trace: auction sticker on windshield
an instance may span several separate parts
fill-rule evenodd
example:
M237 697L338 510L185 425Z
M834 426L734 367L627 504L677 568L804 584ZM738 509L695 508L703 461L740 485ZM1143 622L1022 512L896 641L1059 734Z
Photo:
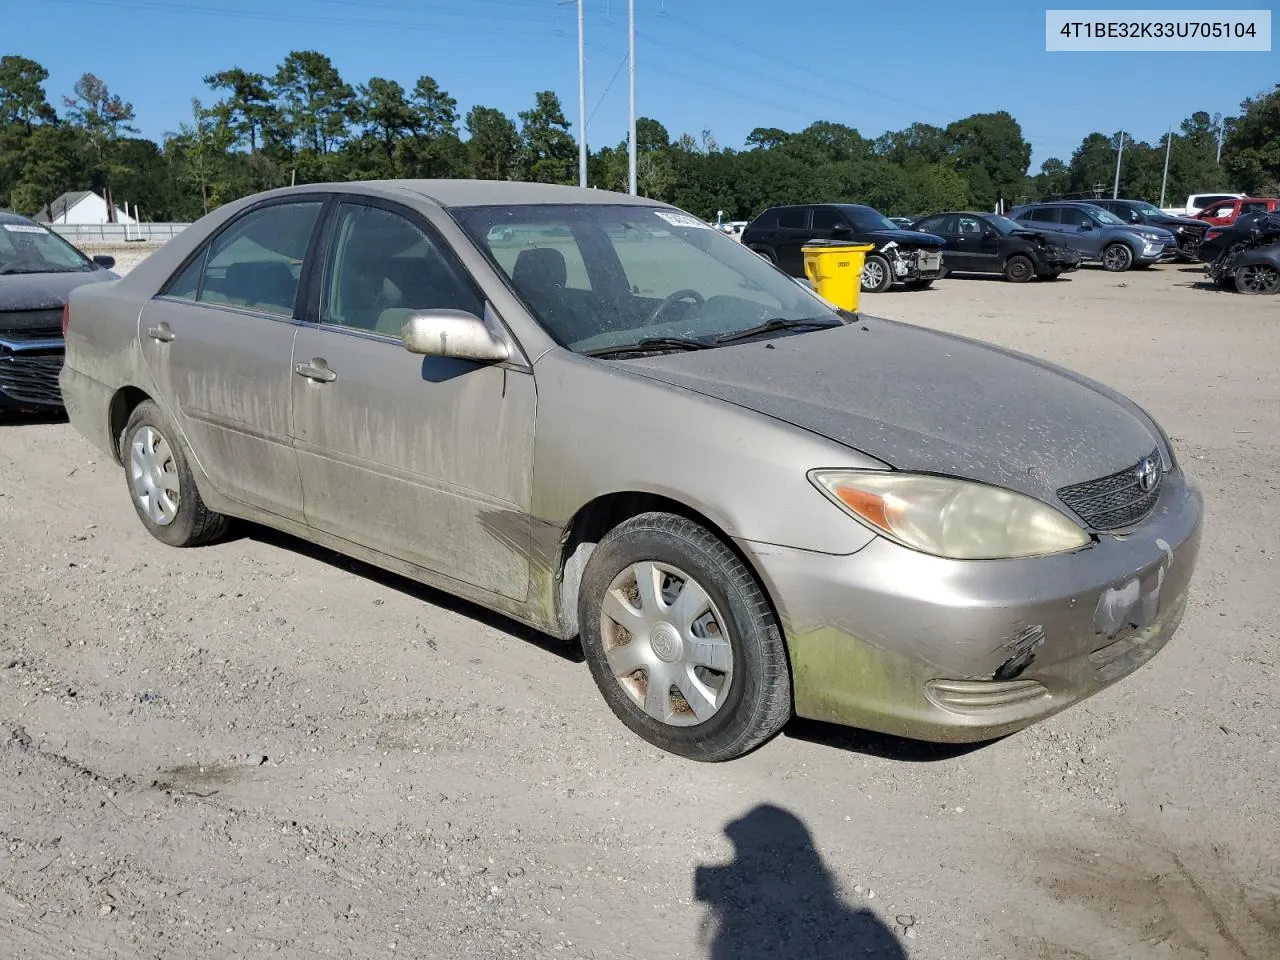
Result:
M657 216L673 226L706 229L712 229L710 225L688 214L659 210L655 212Z
M5 230L12 233L24 233L41 234L45 232L44 228L37 226L18 224L2 224Z

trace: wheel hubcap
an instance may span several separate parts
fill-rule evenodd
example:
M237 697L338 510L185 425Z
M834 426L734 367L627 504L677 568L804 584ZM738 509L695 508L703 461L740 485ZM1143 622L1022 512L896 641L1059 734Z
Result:
M883 279L883 272L879 264L874 262L869 262L864 266L863 277L863 284L869 287L876 287L880 285Z
M722 707L730 688L734 657L724 620L707 591L686 573L669 564L647 561L631 565L616 576L606 593L601 614L601 634L610 671L628 697L650 717L670 726L690 726L707 721Z
M1119 269L1127 265L1129 258L1127 251L1123 248L1119 247L1113 247L1108 250L1105 255L1105 265L1113 269Z
M1280 286L1280 273L1274 269L1265 265L1251 265L1242 268L1242 274L1243 286L1254 292L1269 292Z
M129 471L131 488L136 501L146 516L156 525L165 526L174 520L180 501L180 489L178 476L172 452L165 438L152 426L144 426L135 434L130 448Z

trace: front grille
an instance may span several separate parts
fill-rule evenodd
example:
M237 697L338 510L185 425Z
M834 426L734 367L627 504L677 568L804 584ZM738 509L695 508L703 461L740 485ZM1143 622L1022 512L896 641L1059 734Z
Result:
M62 402L58 379L63 365L63 356L60 352L49 354L25 355L0 354L0 393L6 398L17 403L44 406L60 406Z
M1134 465L1116 473L1094 480L1062 488L1057 491L1058 496L1083 522L1093 529L1103 531L1119 529L1138 523L1149 515L1157 502L1163 481L1163 469L1158 449ZM1154 480L1150 488L1144 491L1141 486L1143 467L1149 460L1154 464Z
M9 332L36 330L48 330L57 331L56 335L60 335L62 312L61 308L51 309L11 311L0 311L0 337L5 337Z

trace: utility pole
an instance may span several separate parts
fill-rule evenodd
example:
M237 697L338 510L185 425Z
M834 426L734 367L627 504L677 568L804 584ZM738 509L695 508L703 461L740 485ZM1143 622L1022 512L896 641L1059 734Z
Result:
M579 185L583 188L587 187L587 160L585 70L584 17L584 0L578 0L577 8L578 31L579 106Z
M1159 207L1164 208L1170 155L1172 139L1172 129L1170 128L1167 134L1166 156L1165 158Z
M1220 165L1224 131L1225 118L1221 115L1219 115L1217 149L1217 161Z
M629 80L629 193L633 196L637 195L636 91L635 15L635 0L629 0L629 53L628 58Z
M1124 145L1124 132L1120 130L1120 136L1113 189L1113 199L1118 198L1118 191L1121 165L1121 161Z

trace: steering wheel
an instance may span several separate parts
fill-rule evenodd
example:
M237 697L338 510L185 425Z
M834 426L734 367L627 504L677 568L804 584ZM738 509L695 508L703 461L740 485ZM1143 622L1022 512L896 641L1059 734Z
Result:
M696 290L686 288L676 291L665 298L652 312L649 318L650 325L655 324L664 312L675 303L684 300L691 300L700 307L705 301L704 297Z

